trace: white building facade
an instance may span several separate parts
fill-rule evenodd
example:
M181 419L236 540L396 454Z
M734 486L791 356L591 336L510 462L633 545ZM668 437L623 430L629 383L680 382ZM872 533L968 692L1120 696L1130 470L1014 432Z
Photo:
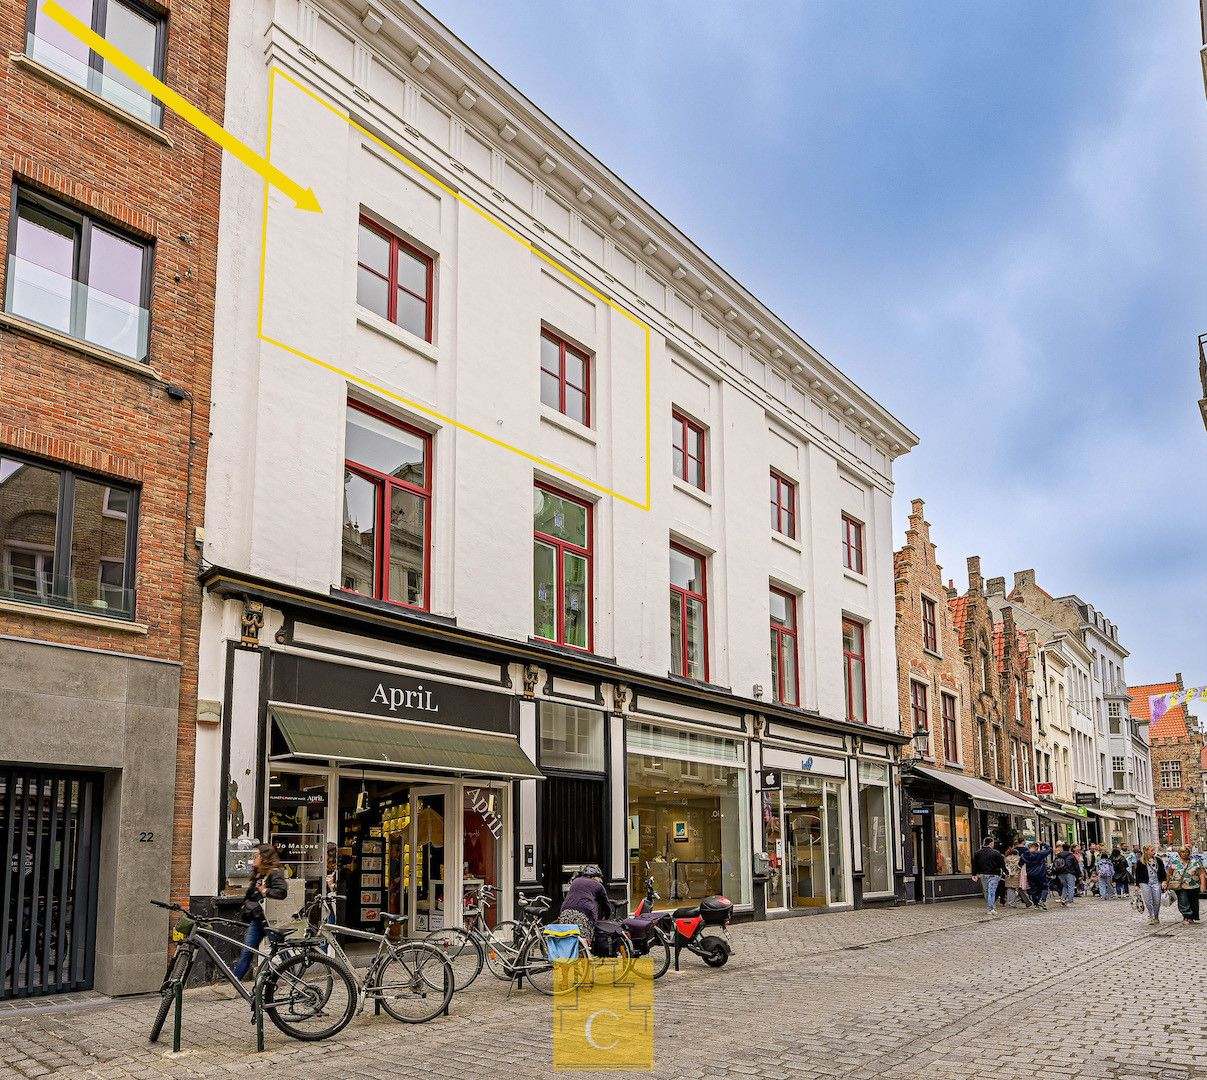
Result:
M223 184L200 696L220 723L198 730L191 892L212 898L238 885L244 846L254 837L281 848L300 899L336 861L347 921L372 925L381 911L409 914L415 933L459 922L464 892L490 883L506 918L518 892L558 894L576 864L598 862L616 897L642 893L647 864L666 905L724 892L742 908L840 908L893 897L901 885L891 521L892 465L917 439L418 6L396 0L261 0L233 11L226 126L317 198L322 213L306 212L228 159ZM754 879L755 853L767 852L767 887Z

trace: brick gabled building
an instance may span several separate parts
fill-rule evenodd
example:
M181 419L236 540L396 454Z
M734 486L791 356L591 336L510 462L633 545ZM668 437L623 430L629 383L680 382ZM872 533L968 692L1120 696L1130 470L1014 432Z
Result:
M1149 725L1153 788L1157 811L1158 838L1160 843L1175 847L1187 843L1207 849L1207 806L1205 802L1204 773L1207 769L1207 745L1201 724L1183 704L1171 707L1157 720L1152 719L1150 698L1184 689L1182 674L1178 673L1171 682L1129 686L1131 716Z
M26 0L0 0L0 236L4 242L0 323L0 845L20 871L0 878L0 934L8 961L0 972L0 999L90 988L113 994L154 990L161 981L168 921L148 907L149 899L187 898L200 603L197 579L206 467L221 151ZM97 0L65 5L219 123L224 112L227 0Z

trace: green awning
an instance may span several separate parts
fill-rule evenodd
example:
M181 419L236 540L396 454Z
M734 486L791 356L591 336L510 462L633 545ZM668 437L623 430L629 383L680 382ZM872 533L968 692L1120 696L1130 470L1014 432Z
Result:
M511 736L453 730L430 725L297 712L273 708L271 715L292 756L368 765L387 764L470 776L543 779L543 775Z

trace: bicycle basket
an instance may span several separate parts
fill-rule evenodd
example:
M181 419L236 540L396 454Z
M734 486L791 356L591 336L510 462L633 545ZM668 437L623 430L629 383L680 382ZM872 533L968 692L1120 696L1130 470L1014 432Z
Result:
M550 960L574 960L578 957L580 938L580 932L577 925L569 924L552 924L542 929L546 940L548 956Z
M187 938L194 926L195 922L188 913L182 913L173 928L171 937L173 941L182 941Z

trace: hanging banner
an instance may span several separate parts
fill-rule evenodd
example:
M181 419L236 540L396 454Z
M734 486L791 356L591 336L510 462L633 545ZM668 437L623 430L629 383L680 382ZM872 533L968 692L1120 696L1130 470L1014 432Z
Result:
M1154 695L1149 698L1151 718L1154 722L1160 720L1170 708L1184 705L1188 706L1197 699L1207 704L1207 686L1182 689L1162 695Z

